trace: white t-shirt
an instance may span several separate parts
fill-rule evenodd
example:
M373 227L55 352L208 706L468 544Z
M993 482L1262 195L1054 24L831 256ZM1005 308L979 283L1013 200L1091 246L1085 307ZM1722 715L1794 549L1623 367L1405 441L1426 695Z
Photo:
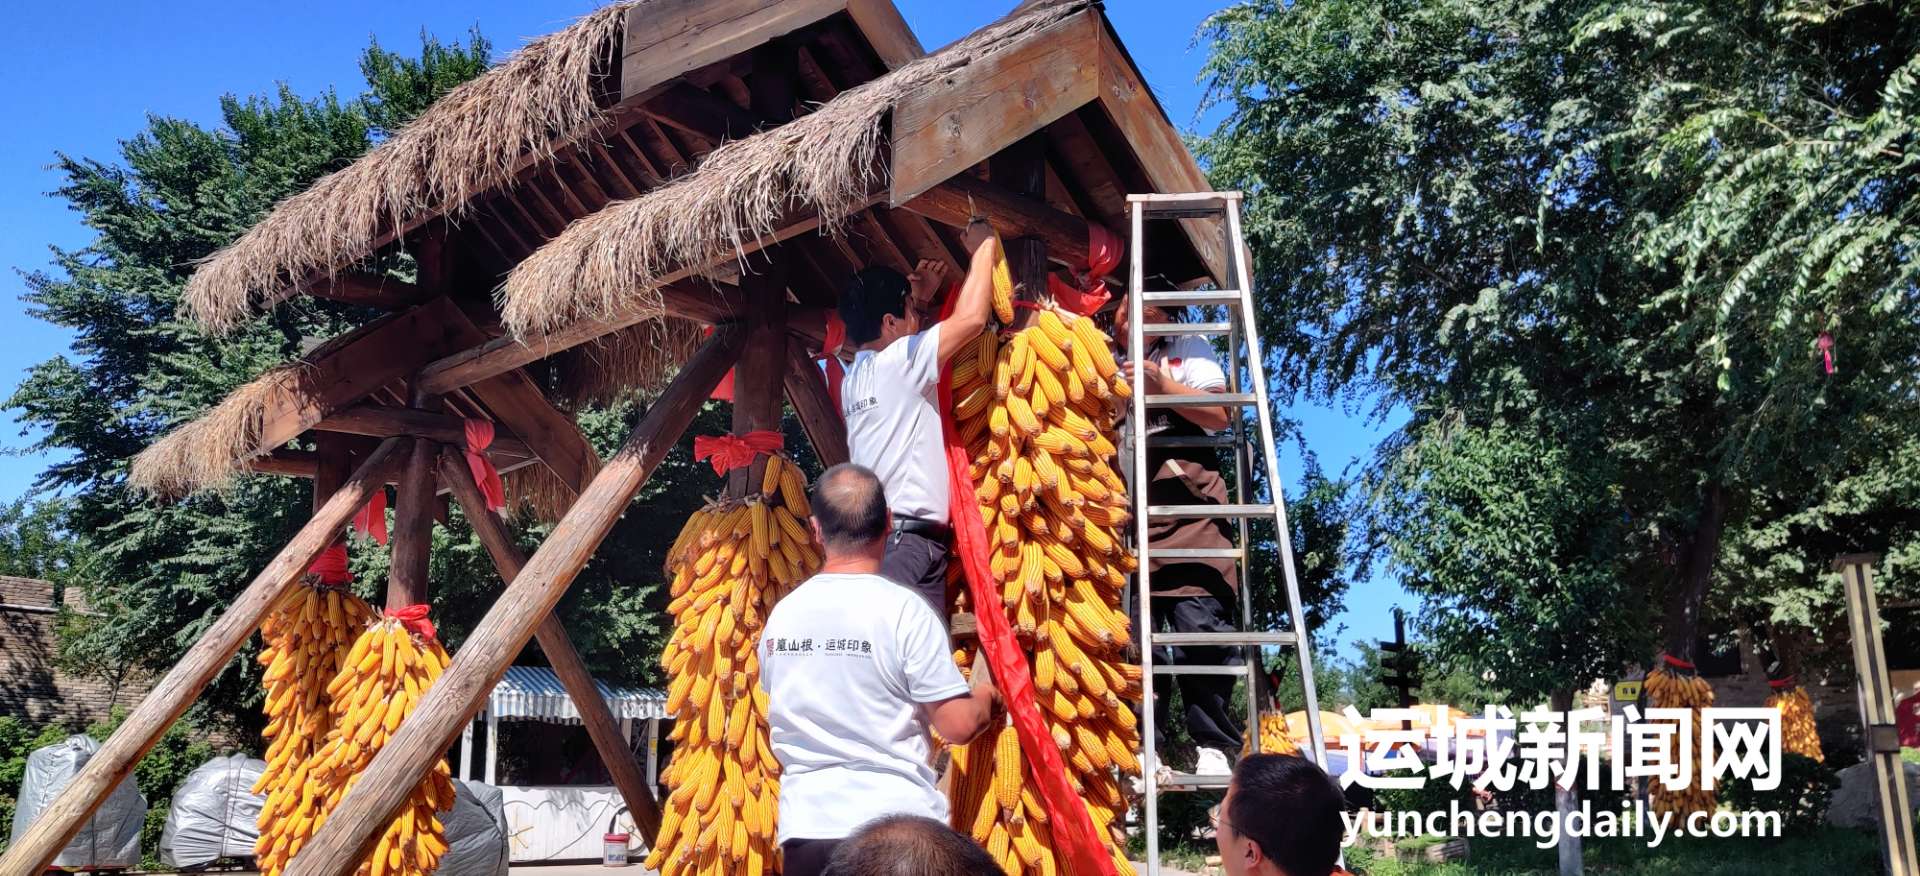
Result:
M761 635L761 682L768 696L770 741L781 768L777 840L842 838L870 819L900 812L946 821L949 807L929 764L927 705L967 694L971 689L951 659L947 630L921 596L876 574L821 574L809 579L775 606Z
M891 512L941 523L949 520L949 487L941 422L937 404L939 371L939 324L925 331L899 339L879 351L859 351L843 378L841 397L851 461L873 470L881 481Z
M1216 352L1212 344L1203 337L1196 335L1164 336L1164 341L1151 351L1149 358L1159 366L1164 377L1197 390L1212 392L1225 390L1227 385L1225 373L1215 357ZM1156 431L1165 427L1171 412L1162 407L1149 413Z

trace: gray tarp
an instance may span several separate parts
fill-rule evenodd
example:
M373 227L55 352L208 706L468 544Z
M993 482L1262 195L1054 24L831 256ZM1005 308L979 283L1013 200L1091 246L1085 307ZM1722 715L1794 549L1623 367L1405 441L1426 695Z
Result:
M451 812L440 813L449 847L436 872L436 876L507 876L509 861L509 848L502 793L499 788L479 782L455 780L456 800Z
M257 820L266 798L251 791L266 766L265 761L236 754L212 759L192 772L175 792L160 842L159 856L164 866L180 868L201 867L223 857L252 857L258 835Z
M52 866L74 868L137 867L140 861L140 835L148 805L136 787L131 775L120 783L64 849L52 860ZM64 741L32 752L27 760L12 827L11 837L15 843L99 749L99 743L84 735L74 735Z

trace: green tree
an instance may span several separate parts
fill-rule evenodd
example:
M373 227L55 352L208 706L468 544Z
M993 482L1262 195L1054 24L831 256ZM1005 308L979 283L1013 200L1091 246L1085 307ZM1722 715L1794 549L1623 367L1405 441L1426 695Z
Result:
M1887 513L1877 529L1845 530L1850 518L1803 513L1845 499L1829 486L1875 487L1880 507L1909 488L1895 457L1916 425L1912 380L1920 365L1920 296L1913 295L1913 75L1920 14L1906 4L1786 0L1740 5L1688 0L1560 3L1454 0L1259 2L1233 5L1208 22L1210 99L1232 111L1200 148L1217 187L1247 189L1264 319L1282 391L1321 399L1361 392L1412 416L1375 457L1368 537L1432 600L1433 635L1458 641L1472 628L1522 630L1546 620L1557 634L1514 641L1514 660L1480 649L1518 691L1547 681L1519 664L1573 659L1581 643L1658 626L1666 651L1689 656L1704 613L1768 591L1821 585L1830 544L1900 552L1913 529ZM1722 553L1760 554L1753 533L1774 538L1766 553L1798 553L1803 572L1758 580L1727 577ZM1516 504L1543 516L1488 526L1463 514L1505 514ZM1821 357L1823 331L1840 366L1829 374ZM1799 514L1801 525L1781 533L1772 523ZM1615 655L1588 650L1586 667ZM1489 557L1513 559L1496 575Z

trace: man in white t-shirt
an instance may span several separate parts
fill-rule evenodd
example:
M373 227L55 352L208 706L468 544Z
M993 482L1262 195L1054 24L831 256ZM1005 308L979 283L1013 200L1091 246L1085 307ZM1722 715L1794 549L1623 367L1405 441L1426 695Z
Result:
M1176 633L1237 631L1238 568L1231 559L1153 560L1150 575L1156 624ZM1230 771L1229 756L1241 750L1244 729L1232 702L1235 676L1186 673L1175 676L1184 706L1186 731L1199 751L1194 773L1221 775ZM1148 348L1141 362L1141 392L1150 395L1223 393L1228 382L1211 343L1203 336L1188 334L1147 336ZM1148 454L1148 500L1151 505L1226 504L1227 486L1219 471L1220 453L1210 447L1151 447ZM1233 529L1222 518L1156 519L1149 521L1148 536L1153 550L1233 547ZM1230 427L1231 409L1225 405L1148 409L1148 435L1197 437L1216 434ZM1185 665L1222 665L1237 661L1237 649L1213 646L1180 646L1156 650L1156 662ZM1144 320L1149 324L1179 322L1184 310L1170 311L1149 305L1143 308ZM1129 302L1123 297L1116 315L1116 338L1128 338ZM1166 698L1156 697L1156 724L1164 736L1171 729Z
M761 634L761 683L767 694L770 742L781 769L778 829L786 876L813 876L824 868L835 846L861 825L886 814L915 814L946 821L949 809L929 763L929 725L950 743L966 743L990 724L997 695L986 672L977 670L970 685L953 662L946 625L917 595L879 576L890 520L881 484L873 472L854 464L839 464L823 474L814 487L812 527L826 554L821 570L775 605Z
M937 393L940 368L984 330L990 312L993 267L1000 254L986 221L976 218L966 230L965 242L972 259L950 316L921 332L918 308L930 304L944 276L944 263L923 259L910 277L886 267L869 267L857 273L839 299L839 312L846 327L847 342L858 349L841 385L841 406L847 429L850 461L871 469L882 482L893 519L881 575L922 595L943 618L946 614L946 563L953 533L949 525L949 487Z

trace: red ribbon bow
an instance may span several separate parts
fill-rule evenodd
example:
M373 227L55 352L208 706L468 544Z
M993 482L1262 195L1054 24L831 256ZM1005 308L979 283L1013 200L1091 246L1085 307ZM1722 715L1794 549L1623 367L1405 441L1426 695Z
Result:
M379 544L386 545L388 541L388 534L386 517L387 497L385 486L375 488L370 496L367 505L357 512L351 524L354 531L370 536Z
M398 609L388 609L385 613L386 618L398 621L403 627L429 641L434 640L436 635L435 626L428 617L429 606L425 604L411 604Z
M348 566L348 551L344 541L338 541L322 551L309 566L308 573L318 578L322 585L337 586L353 583L353 579Z
M466 446L464 455L471 473L485 498L486 506L489 511L499 511L505 508L505 494L500 474L484 451L493 442L495 430L492 422L479 419L468 419L464 421Z
M1050 274L1048 279L1049 293L1060 307L1073 313L1085 316L1096 312L1110 300L1111 296L1103 278L1119 264L1125 247L1120 238L1097 223L1088 223L1088 266L1085 275L1076 277L1078 288Z
M757 455L777 453L783 448L783 437L779 432L761 430L748 433L743 436L727 434L712 436L696 436L694 442L694 454L696 461L709 459L717 475L723 475L736 468L751 464Z

